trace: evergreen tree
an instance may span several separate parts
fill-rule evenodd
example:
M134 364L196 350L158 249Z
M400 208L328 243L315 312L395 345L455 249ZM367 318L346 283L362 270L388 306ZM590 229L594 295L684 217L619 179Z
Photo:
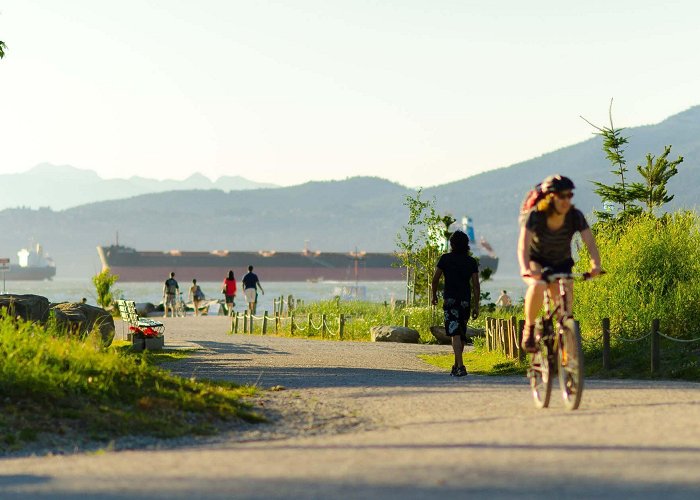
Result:
M646 158L647 162L645 166L638 165L637 169L645 182L641 183L634 183L631 188L638 200L645 204L649 214L653 214L653 210L670 201L674 198L674 195L669 195L666 189L667 182L678 172L677 166L683 162L683 157L679 156L676 160L669 162L667 158L671 151L672 146L670 145L665 147L664 153L656 159L652 154L647 154Z
M614 168L611 172L620 178L611 186L601 182L593 181L596 186L595 193L599 195L605 207L611 205L618 208L617 213L606 211L594 211L600 221L612 221L641 213L642 209L633 203L637 198L637 194L626 177L627 170L623 146L628 143L628 138L622 135L623 128L615 128L612 117L612 99L609 110L610 126L600 127L595 125L583 117L585 121L598 130L597 134L603 138L603 149Z

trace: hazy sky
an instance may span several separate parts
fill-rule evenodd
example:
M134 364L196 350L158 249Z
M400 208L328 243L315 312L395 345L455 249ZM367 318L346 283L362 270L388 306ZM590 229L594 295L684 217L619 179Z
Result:
M0 0L0 39L7 44L6 58L0 61L0 173L21 172L43 161L96 170L103 177L147 176L182 179L198 171L212 178L229 174L286 185L312 180L339 179L357 175L377 175L411 186L428 186L464 178L479 172L509 165L589 138L592 130L578 115L604 124L610 97L615 99L614 115L619 126L651 124L699 103L700 65L698 58L700 6L697 1L591 0L584 2L501 0L353 0L242 0Z

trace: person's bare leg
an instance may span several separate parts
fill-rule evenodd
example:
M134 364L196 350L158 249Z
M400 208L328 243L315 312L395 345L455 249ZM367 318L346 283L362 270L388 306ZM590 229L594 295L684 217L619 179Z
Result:
M452 345L454 354L455 366L458 368L464 366L463 359L463 355L464 345L461 338L459 334L452 336L451 341L452 339Z

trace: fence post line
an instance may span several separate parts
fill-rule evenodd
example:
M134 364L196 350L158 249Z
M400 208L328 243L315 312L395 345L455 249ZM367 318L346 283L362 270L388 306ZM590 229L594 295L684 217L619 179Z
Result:
M262 334L265 335L267 332L268 316L268 312L266 309L263 314Z
M602 339L603 345L602 356L603 370L609 370L611 366L610 351L610 318L602 318Z
M522 333L524 329L525 325L525 320L518 320L518 329L516 333L516 337L518 353L518 359L522 361L525 359L525 352L522 348Z
M659 371L660 364L660 338L658 334L659 332L660 323L659 319L653 319L651 329L651 371L652 375Z
M403 315L403 327L408 327L409 321L408 315Z
M290 335L293 336L294 336L295 326L294 319L294 315L293 311L290 315Z
M344 336L344 332L345 320L344 314L341 313L339 316L339 336L340 340L342 340Z

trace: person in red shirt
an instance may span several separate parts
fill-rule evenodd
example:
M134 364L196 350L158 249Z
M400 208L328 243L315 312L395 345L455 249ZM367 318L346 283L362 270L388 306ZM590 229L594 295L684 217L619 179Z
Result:
M223 292L225 296L226 307L229 315L233 315L233 309L235 306L234 298L235 298L237 287L236 282L233 271L229 269L228 275L225 279L223 283Z

